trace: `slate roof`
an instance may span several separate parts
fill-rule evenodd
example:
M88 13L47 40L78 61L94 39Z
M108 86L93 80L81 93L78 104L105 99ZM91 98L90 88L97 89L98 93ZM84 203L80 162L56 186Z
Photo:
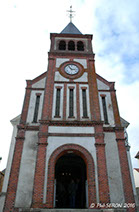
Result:
M138 172L139 172L139 168L133 168Z
M139 158L139 150L138 152L135 157L135 158Z
M121 117L120 118L122 126L122 127L126 127L127 128L128 127L130 123L126 121L126 120Z
M4 171L0 171L0 174L4 176L6 169L2 170Z
M6 168L1 172L4 174L5 174Z
M61 34L82 34L72 22L70 22L61 32Z

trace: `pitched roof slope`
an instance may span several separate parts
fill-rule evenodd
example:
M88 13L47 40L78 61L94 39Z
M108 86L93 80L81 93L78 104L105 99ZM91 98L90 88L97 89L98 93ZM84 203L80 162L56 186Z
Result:
M82 34L72 22L70 22L61 32L61 34Z
M139 172L139 168L134 168L134 170L137 170L135 171Z
M139 158L139 150L138 152L135 157L135 158Z

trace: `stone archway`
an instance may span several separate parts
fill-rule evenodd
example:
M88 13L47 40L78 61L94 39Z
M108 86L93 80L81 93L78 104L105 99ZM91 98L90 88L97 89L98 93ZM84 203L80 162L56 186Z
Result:
M47 190L47 194L46 203L48 208L53 208L54 198L54 188L55 170L55 166L58 159L65 154L70 151L79 156L83 159L86 165L86 170L88 186L88 203L90 207L91 203L96 203L96 192L95 179L95 175L94 162L92 157L90 153L83 147L79 145L75 144L66 144L59 147L51 154L48 164L48 171Z

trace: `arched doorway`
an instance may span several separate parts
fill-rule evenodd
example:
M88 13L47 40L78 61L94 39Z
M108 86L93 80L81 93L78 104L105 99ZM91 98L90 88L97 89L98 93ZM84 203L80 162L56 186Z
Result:
M56 164L59 158L63 156L72 152L82 158L86 165L87 184L86 189L86 198L87 196L86 203L86 207L88 208L92 203L96 203L96 193L95 174L95 168L93 159L90 153L85 148L80 145L76 144L66 144L59 146L51 155L49 159L48 166L48 173L47 184L46 203L46 207L49 208L54 208L56 205L55 197L56 197L55 193L56 187L55 178L56 176L55 171Z
M68 152L70 153L67 153L60 157L57 161L55 167L55 182L56 186L54 187L56 188L55 193L55 207L58 208L85 208L86 204L86 185L85 187L86 181L86 165L83 159L79 156L71 151ZM75 199L75 203L73 202L73 198Z

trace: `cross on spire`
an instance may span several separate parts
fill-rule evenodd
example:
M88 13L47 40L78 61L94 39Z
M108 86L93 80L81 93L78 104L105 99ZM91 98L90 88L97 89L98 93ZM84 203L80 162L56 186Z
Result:
M70 6L70 10L67 10L68 13L69 11L70 22L72 22L72 18L74 17L73 13L76 12L72 10L72 6Z

